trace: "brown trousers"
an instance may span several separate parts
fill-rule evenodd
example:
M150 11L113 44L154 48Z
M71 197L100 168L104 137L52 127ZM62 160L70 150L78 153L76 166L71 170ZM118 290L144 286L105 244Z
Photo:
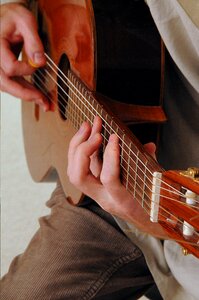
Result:
M34 300L38 299L45 300L51 299L55 300L68 299L73 300L104 299L137 299L153 284L153 280L147 267L143 256L141 252L120 230L111 216L104 211L91 201L84 205L77 207L71 205L66 199L60 186L59 185L46 205L51 208L51 215L40 218L40 228L31 241L25 252L14 259L7 274L2 278L1 285L1 300Z

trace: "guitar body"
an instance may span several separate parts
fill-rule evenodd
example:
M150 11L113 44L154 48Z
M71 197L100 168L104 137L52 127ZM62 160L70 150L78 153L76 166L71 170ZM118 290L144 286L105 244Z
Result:
M160 88L160 39L153 23L149 18L149 12L145 4L132 6L132 1L127 1L129 7L124 8L120 1L110 1L99 5L100 1L80 0L73 1L69 0L41 0L33 2L32 9L38 21L39 31L46 52L63 73L67 74L68 67L77 75L89 90L95 91L97 86L97 91L117 100L129 103L158 105ZM59 176L66 195L71 197L75 203L79 202L83 195L70 184L66 174L68 145L76 130L61 112L63 104L67 108L58 97L61 92L59 78L55 72L51 72L52 79L49 84L44 77L54 108L53 112L44 113L36 104L23 101L22 106L23 128L25 148L29 169L33 179L38 182L45 181L55 181ZM149 37L149 44L153 43L152 49L146 50L147 44L130 32L136 29L139 23L144 23L139 30L143 32L149 26L154 34ZM142 14L144 8L145 22L143 18L137 23L137 19L129 26L129 18L136 17L138 12ZM144 130L150 142L152 128L149 124ZM119 16L122 7L126 15ZM140 129L134 128L138 132L142 131ZM153 64L153 68L148 63ZM143 69L143 60L145 65Z

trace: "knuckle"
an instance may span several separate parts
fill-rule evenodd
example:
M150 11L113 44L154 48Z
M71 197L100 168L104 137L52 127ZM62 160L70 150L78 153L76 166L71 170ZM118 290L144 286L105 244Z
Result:
M6 64L6 69L4 70L6 75L9 77L11 77L15 75L15 67L13 63L11 62Z
M26 27L31 25L35 25L36 23L34 15L28 10L25 10L23 14L23 18L20 19L21 23L21 25L25 26L23 25L27 26Z
M113 182L113 176L109 174L106 174L102 173L100 179L102 183L104 186L104 187L108 188L112 186Z

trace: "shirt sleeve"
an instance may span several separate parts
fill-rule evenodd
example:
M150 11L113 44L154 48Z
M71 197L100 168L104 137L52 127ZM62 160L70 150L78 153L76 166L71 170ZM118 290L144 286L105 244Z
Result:
M198 70L199 44L199 0L192 0L188 1L182 0L145 0L151 12L151 14L154 20L162 38L171 56L178 67L182 73L195 90L199 92Z
M2 0L1 3L1 4L14 3L18 3L27 4L27 1L25 0Z

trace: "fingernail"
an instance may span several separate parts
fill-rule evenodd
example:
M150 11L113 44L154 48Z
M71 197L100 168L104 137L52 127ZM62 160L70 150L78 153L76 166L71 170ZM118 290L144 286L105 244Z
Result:
M29 58L28 63L29 61L29 63L32 67L37 68L44 64L45 58L44 54L41 52L36 52L35 54L34 52L33 59L33 60Z
M36 98L35 103L40 106L44 109L45 107L44 103L42 99L37 99Z
M83 133L85 128L84 123L80 126L80 127L78 131L78 133L81 133L79 134Z

